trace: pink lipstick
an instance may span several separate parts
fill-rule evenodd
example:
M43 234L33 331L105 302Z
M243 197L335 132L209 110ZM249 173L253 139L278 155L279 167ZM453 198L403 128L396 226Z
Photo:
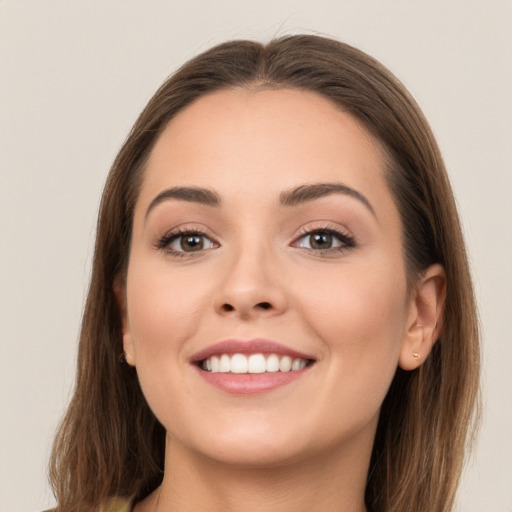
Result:
M192 357L191 361L196 367L200 375L209 383L229 393L240 394L262 393L276 388L291 382L304 375L316 360L311 355L302 353L275 342L263 339L254 339L249 341L227 340L217 343L202 350Z

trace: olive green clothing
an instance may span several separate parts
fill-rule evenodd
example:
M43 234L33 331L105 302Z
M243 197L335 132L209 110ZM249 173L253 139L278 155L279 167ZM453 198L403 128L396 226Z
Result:
M110 501L109 505L101 512L130 512L132 507L130 502L127 499L117 498Z
M131 504L128 500L121 498L115 498L111 500L106 506L101 509L101 512L131 512ZM44 512L55 512L52 510L48 510Z
M132 507L131 508L131 504L128 500L121 498L115 498L117 499L112 499L109 503L106 508L102 509L102 512L130 512Z

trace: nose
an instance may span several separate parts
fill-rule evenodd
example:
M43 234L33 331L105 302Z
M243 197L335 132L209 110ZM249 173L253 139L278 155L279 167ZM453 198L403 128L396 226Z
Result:
M220 276L220 281L214 300L214 306L217 313L226 316L231 316L246 319L275 316L283 313L287 307L287 297L282 274L277 259L271 255L269 250L244 250L232 255L230 261L226 262L226 267Z

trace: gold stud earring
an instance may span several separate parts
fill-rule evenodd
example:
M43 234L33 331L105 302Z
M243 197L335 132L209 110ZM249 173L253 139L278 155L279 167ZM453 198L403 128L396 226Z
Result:
M413 352L413 355L412 353L414 359L419 360L421 359L421 355L419 353L415 352Z

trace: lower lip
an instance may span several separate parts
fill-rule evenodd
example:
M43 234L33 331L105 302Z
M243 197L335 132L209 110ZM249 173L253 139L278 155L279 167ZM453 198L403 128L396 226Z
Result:
M284 372L271 372L256 374L240 374L216 372L215 373L202 370L201 368L196 367L201 377L207 382L213 386L218 388L225 392L233 394L259 394L264 393L288 384L303 376L310 368L309 366L300 370Z

